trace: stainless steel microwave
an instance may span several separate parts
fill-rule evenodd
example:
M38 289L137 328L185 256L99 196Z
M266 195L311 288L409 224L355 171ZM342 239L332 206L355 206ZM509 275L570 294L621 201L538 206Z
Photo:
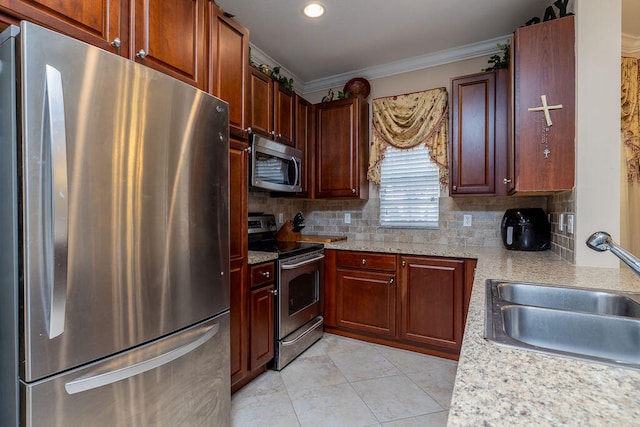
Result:
M251 139L250 162L250 184L252 188L282 192L298 192L302 191L301 185L302 167L302 152L297 149L272 140L257 134L252 134Z

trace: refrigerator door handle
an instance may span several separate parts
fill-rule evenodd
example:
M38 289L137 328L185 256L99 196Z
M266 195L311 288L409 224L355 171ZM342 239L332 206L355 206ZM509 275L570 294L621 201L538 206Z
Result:
M185 344L169 350L157 356L132 364L105 372L95 374L91 372L85 377L68 382L64 385L68 394L74 394L90 390L138 375L171 362L176 359L191 352L209 340L218 333L220 327L219 323L213 324L208 323L200 327L201 330L196 332L196 338Z
M48 289L48 294L45 299L48 321L48 337L51 339L60 335L64 332L66 301L68 245L68 196L66 139L64 102L61 73L55 68L47 64L45 68L46 82L45 86L43 138L42 145L44 164L48 169L43 175L43 185L44 209L50 211L43 214L45 235L44 255Z

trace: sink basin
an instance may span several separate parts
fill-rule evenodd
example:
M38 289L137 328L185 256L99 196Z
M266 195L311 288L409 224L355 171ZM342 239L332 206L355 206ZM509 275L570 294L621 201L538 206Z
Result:
M640 317L640 304L623 294L612 293L608 291L579 288L571 288L555 286L530 284L526 283L497 283L496 288L499 299L516 304L527 305L565 310L580 311L598 314L607 314L621 316Z
M634 299L639 298L640 294L536 284L488 280L486 284L486 301L485 337L498 344L516 348L619 366L640 369L640 305Z
M635 365L640 365L640 319L634 319L612 316L601 316L585 313L550 309L528 306L518 306L510 305L501 308L505 335L513 339L531 346L554 351L570 356L576 355L585 358L606 362Z

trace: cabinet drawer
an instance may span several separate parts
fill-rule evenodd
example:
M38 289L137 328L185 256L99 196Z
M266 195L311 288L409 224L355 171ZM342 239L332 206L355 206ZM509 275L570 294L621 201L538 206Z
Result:
M274 263L270 262L253 266L251 266L250 277L250 284L251 288L267 283L273 282L274 278Z
M365 252L355 252L339 251L337 254L337 265L340 267L347 267L371 270L396 271L396 256L391 254L385 254Z

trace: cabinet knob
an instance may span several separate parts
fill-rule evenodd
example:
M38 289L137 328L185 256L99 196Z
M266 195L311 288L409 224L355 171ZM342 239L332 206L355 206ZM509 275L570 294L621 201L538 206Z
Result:
M269 271L266 271L262 272L262 274L265 278L269 278L270 277L270 273Z
M389 284L389 285L393 285L395 281L395 279L393 276L391 279L390 277Z
M279 137L277 138L282 138L282 134L280 133L279 132L277 136Z
M457 191L457 185L453 185L452 189L454 190L452 191Z
M252 132L252 128L251 127L247 127L247 129L245 130L247 133L251 133Z
M278 293L277 289L274 289L269 292L272 293L274 296L278 294Z
M356 189L353 189L351 190L352 194L356 194Z
M121 45L121 40L117 37L110 43L112 47L119 48Z
M137 52L135 56L140 59L143 60L146 56L147 55L145 51L145 50L142 49Z
M366 259L363 258L361 262L362 262L362 265L366 265Z
M275 131L271 131L270 133L269 131L270 135L272 135L274 138L275 136Z
M503 184L506 184L504 185L511 183L512 181L512 180L507 178L503 178Z
M406 262L404 259L402 262L402 267L405 267L406 266Z

